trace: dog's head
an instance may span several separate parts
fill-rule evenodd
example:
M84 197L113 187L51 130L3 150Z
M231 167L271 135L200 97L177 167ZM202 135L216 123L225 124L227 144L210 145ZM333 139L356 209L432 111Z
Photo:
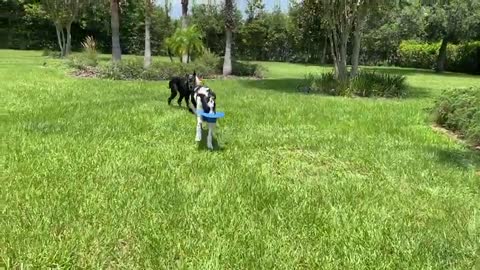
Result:
M214 92L210 89L205 87L202 87L201 90L204 90L202 94L201 92L201 99L202 105L204 112L209 113L211 112L216 113L216 96Z
M201 85L201 81L198 77L196 73L196 71L194 71L193 74L186 74L186 77L187 87L189 91L193 92L197 86Z

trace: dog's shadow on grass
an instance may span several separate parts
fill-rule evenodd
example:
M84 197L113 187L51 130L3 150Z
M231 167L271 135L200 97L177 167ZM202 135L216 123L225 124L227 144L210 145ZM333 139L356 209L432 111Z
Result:
M213 150L208 149L207 144L208 129L202 129L202 140L199 142L197 142L199 152L200 151L224 151L224 147L220 146L216 138L215 134L214 134L212 142L213 146Z

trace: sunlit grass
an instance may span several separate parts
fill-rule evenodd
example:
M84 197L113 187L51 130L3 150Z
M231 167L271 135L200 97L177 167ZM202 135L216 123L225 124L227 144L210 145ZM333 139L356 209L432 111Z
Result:
M425 109L429 107L433 96L445 87L459 87L480 84L480 78L455 74L443 76L391 68L385 71L404 73L413 89L412 95L404 100L334 98L296 93L295 87L307 72L322 72L331 68L267 62L270 77L265 80L207 80L208 85L217 92L219 109L227 114L218 124L218 150L210 152L195 143L195 118L185 110L167 106L167 82L128 82L66 77L59 60L41 58L39 52L0 51L0 91L2 98L2 156L3 172L1 180L0 257L7 265L58 266L63 268L218 269L299 269L473 269L478 266L480 210L480 178L477 174L479 156L460 143L432 130Z

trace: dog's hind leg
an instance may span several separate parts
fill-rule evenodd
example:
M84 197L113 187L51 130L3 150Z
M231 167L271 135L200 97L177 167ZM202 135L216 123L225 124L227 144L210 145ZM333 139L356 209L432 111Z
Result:
M171 101L176 97L178 90L177 92L177 88L175 84L170 83L169 88L170 86L171 92L171 94L169 98L168 99L168 105L171 105Z
M181 103L185 96L181 93L180 92L180 96L177 102L179 104L177 105L181 107ZM188 100L187 99L186 97L185 100ZM188 105L188 101L187 101L187 105Z
M171 105L171 101L176 97L177 93L175 90L172 90L171 93L171 95L168 99L168 105Z

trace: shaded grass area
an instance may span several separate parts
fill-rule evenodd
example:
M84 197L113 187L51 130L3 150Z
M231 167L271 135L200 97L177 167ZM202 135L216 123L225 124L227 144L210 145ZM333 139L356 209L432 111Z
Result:
M219 122L216 139L221 151L210 152L194 142L196 119L185 110L167 106L167 82L128 82L66 77L55 59L43 67L44 59L28 52L0 51L0 92L3 100L2 173L0 259L13 265L22 263L37 266L59 265L65 268L131 268L256 269L261 268L388 269L472 269L478 262L480 191L480 178L477 174L478 154L430 128L424 108L430 106L431 98L446 85L467 86L480 81L477 77L422 75L407 75L410 83L425 90L423 98L400 100L338 98L297 94L289 88L303 78L300 65L267 63L271 77L264 81L207 80L218 96L218 111L226 111L226 117ZM311 65L310 70L325 70Z

